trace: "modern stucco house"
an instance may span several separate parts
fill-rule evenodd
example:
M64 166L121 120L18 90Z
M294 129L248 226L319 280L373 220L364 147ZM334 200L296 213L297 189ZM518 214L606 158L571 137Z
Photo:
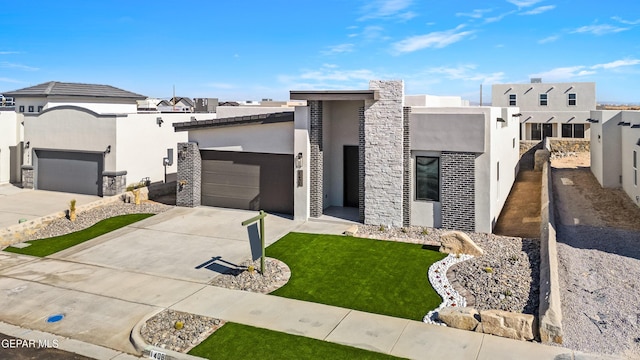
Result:
M172 156L178 142L186 141L186 135L173 132L171 123L188 121L194 114L137 114L137 100L143 100L145 96L106 85L52 82L4 93L15 98L17 122L23 124L24 140L24 149L22 169L22 185L27 188L109 196L121 193L128 184L137 183L144 179L153 182L164 181L177 171Z
M640 165L640 111L632 111L602 110L591 112L591 131L590 142L591 170L601 186L608 188L622 188L636 205L640 206L640 190L638 186L638 169Z
M10 183L16 183L20 181L20 167L22 159L22 129L12 105L10 106L0 106L0 184Z
M350 208L357 212L360 222L393 226L418 225L483 232L491 232L515 179L519 154L517 107L427 107L425 98L410 97L412 106L406 106L403 81L371 81L369 90L315 91L290 91L291 100L306 100L306 106L296 106L295 111L174 123L176 132L188 132L188 141L178 145L178 206L208 205L288 213L301 220L317 217L335 207Z
M542 83L541 79L537 78L526 84L496 84L492 86L492 106L503 107L519 107L521 115L520 119L521 127L520 136L522 140L541 140L546 137L583 138L589 138L590 123L586 120L590 118L590 111L596 110L596 97L595 82Z

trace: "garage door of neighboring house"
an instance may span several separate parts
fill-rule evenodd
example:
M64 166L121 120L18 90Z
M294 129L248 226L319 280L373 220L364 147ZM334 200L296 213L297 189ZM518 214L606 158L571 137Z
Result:
M287 214L293 214L293 155L202 150L201 154L202 160L202 205L253 210L259 210Z
M48 190L93 195L102 195L102 183L103 157L102 153L67 152L63 151L41 150L36 150L35 174L36 188L42 190Z

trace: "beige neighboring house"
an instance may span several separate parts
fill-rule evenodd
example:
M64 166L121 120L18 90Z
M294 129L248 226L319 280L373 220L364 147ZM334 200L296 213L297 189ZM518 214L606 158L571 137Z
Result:
M181 114L137 113L137 101L146 99L146 96L106 85L57 82L52 81L34 86L7 92L4 95L15 97L17 123L24 123L24 147L21 172L23 187L29 188L106 196L114 195L124 191L127 185L146 181L157 183L175 180L176 166L175 162L176 144L187 139L186 134L173 133L172 123L190 121L192 114Z
M591 125L590 146L591 170L601 186L608 188L622 188L636 205L640 206L640 189L638 185L640 181L638 171L640 167L640 111L599 110L591 112Z

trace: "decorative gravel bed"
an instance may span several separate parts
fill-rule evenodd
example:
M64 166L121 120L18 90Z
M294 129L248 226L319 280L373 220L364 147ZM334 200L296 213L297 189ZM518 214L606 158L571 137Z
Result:
M212 333L224 324L222 320L209 317L191 314L167 309L154 316L143 325L140 330L141 335L147 344L164 349L180 352L187 352L204 340ZM182 327L176 326L177 322L181 322Z
M76 221L72 222L65 217L54 220L43 226L33 233L24 235L23 241L41 239L63 235L85 229L102 220L119 215L142 213L150 213L157 214L168 210L173 207L151 201L143 201L139 206L131 203L118 202L98 207L77 213Z
M479 233L468 233L469 237L484 251L484 255L454 265L447 274L450 282L456 282L469 292L465 295L470 306L474 306L478 310L486 310L493 309L537 315L539 300L539 239L526 239ZM356 236L429 245L438 245L440 236L449 230L413 226L402 228L382 228L378 226L360 225Z
M264 274L260 274L260 259L253 261L245 261L237 268L232 270L225 274L222 274L214 278L210 283L212 285L226 288L267 294L285 285L288 281L291 275L290 269L286 264L279 260L271 258L265 258L265 269ZM246 270L251 266L253 271Z

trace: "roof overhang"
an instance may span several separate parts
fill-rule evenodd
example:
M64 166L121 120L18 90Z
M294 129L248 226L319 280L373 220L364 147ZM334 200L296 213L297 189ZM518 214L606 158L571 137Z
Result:
M257 115L243 116L205 120L194 120L187 122L174 123L173 126L175 132L212 128L226 127L248 125L264 125L294 121L294 112L282 112L278 113L261 114Z
M290 93L290 100L318 100L322 101L337 100L379 100L379 92L376 90L321 90L317 91L299 90L292 90Z

